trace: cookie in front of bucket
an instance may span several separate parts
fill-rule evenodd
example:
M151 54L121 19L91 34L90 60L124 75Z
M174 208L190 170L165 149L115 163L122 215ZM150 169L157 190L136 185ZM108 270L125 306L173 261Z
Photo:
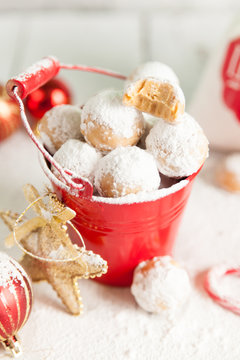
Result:
M238 193L240 193L240 153L233 153L233 154L226 156L224 160L219 167L216 174L217 183L223 188L228 191Z
M132 282L131 291L138 305L146 311L149 312L163 315L169 318L174 317L183 307L189 298L191 290L189 277L185 269L181 267L171 256L163 256L161 257L155 257L149 260L141 262L134 271L133 284Z
M158 189L160 184L160 177L155 160L151 154L135 146L130 147L119 147L108 154L99 161L95 173L95 186L101 196L115 198L125 196L129 194L135 194L144 191L152 191Z
M141 112L133 108L127 107L122 104L122 91L107 89L90 98L84 106L82 112L81 131L86 141L91 145L101 151L110 151L119 146L131 146L136 144L139 140L144 132L144 120Z

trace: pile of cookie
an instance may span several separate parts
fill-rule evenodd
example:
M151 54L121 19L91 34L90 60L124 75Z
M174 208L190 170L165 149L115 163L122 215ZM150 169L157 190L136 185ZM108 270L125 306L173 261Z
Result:
M93 184L96 194L101 196L118 198L132 193L145 192L157 190L160 186L162 175L176 179L181 179L194 173L201 167L208 155L208 141L199 125L185 110L185 97L179 85L179 80L171 68L164 64L157 62L148 62L139 66L125 81L125 88L121 91L110 89L102 91L89 99L83 107L68 105L57 106L47 112L41 120L38 127L39 133L46 148L63 168L70 170L74 176L87 179ZM53 172L59 179L60 176L55 168L51 168Z

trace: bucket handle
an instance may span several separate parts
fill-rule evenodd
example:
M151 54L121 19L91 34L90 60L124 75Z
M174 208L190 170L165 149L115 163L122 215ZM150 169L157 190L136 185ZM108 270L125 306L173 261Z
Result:
M32 131L26 115L24 105L22 100L26 98L31 93L46 83L55 76L56 76L61 69L78 70L88 72L92 72L125 80L126 77L118 73L103 69L81 65L63 64L59 62L59 60L52 56L49 56L42 59L30 67L24 72L9 80L6 85L6 89L10 97L17 101L20 109L20 114L22 122L28 134L38 149L48 161L60 173L61 177L67 186L70 193L77 197L91 198L93 194L93 187L89 180L74 176L70 172L63 169L46 150L42 144L39 141Z

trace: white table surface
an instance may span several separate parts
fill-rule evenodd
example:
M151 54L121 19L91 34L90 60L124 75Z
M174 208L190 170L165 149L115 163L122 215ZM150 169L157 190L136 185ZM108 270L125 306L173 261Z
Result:
M174 257L185 265L191 277L193 290L189 304L175 325L167 328L160 316L154 316L146 313L137 306L128 288L113 288L97 284L91 281L80 280L80 288L85 306L85 314L80 317L73 317L68 314L52 289L47 283L34 284L34 304L31 317L19 334L24 348L24 360L34 360L111 359L154 359L182 360L193 359L238 360L240 356L240 318L216 305L203 291L202 282L202 274L208 267L223 261L240 262L239 196L228 193L215 186L214 179L215 168L223 155L212 153L204 168L196 180L176 242ZM0 42L5 55L0 57L0 80L5 81L10 76L44 55L53 53L63 61L108 67L126 74L148 55L144 51L146 44L142 38L139 18L134 13L106 13L96 14L49 13L45 14L7 14L0 16ZM7 140L0 144L0 209L22 211L26 205L21 189L23 184L32 183L40 190L47 182L38 162L37 153L33 145L21 129ZM77 103L84 102L88 96L106 86L122 86L119 81L89 74L77 74L68 72L65 76L73 86ZM150 27L153 35L149 37L148 48L154 59L166 61L172 57L172 52L165 43L165 59L157 45L161 15L156 13ZM189 97L194 86L184 66L183 54L179 52L180 64L178 70ZM8 232L4 225L0 223L1 240L0 249L5 251L3 241ZM222 13L217 21L220 30L224 30L231 18L226 17L221 21ZM190 57L194 56L198 41L194 42L188 37ZM203 64L195 63L188 70L194 74ZM212 38L202 46L208 50L212 41L217 40ZM10 255L19 256L19 250L7 250ZM4 352L0 347L0 358L8 359ZM170 33L172 41L178 42L173 33ZM210 26L210 19L205 19L206 26ZM197 315L192 319L193 309ZM186 33L186 28L182 28L182 33ZM186 63L190 60L186 56Z

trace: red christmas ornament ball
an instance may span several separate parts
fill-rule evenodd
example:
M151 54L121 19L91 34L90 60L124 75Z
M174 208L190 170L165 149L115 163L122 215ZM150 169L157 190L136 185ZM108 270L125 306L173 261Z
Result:
M58 79L52 79L44 85L27 96L26 101L26 107L30 114L37 120L41 119L45 113L45 112L49 110L53 107L57 105L67 104L71 104L71 94L70 90L66 84L62 80Z
M27 274L17 261L7 255L7 254L0 252L0 341L15 355L20 352L19 345L17 341L16 334L25 323L27 320L31 311L32 305L32 290L30 281Z
M21 125L21 121L19 108L17 104L14 100L9 97L4 87L0 85L0 141L1 141L8 137Z

